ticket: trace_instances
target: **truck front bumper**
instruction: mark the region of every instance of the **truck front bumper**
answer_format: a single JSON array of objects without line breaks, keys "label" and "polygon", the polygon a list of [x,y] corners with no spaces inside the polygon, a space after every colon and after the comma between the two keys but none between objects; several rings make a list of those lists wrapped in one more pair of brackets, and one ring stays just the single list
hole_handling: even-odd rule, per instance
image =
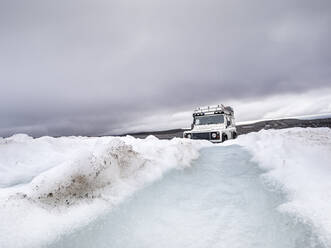
[{"label": "truck front bumper", "polygon": [[209,141],[217,143],[218,142],[222,142],[221,135],[222,134],[218,131],[212,131],[208,132],[188,132],[184,133],[184,138],[196,139],[201,140],[209,140]]}]

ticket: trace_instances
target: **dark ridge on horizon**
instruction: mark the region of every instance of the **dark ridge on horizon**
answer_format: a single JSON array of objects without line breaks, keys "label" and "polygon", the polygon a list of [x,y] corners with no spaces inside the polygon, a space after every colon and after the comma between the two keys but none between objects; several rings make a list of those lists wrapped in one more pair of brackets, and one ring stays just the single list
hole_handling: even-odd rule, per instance
[{"label": "dark ridge on horizon", "polygon": [[[268,120],[252,122],[252,123],[236,125],[238,135],[246,134],[252,132],[257,132],[263,129],[280,129],[298,127],[306,128],[309,127],[315,128],[322,127],[326,127],[331,128],[331,117],[323,118],[305,120],[302,119],[288,118],[273,120]],[[56,138],[65,137],[104,137],[108,136],[121,137],[129,135],[137,138],[145,138],[150,135],[152,135],[160,139],[170,139],[176,137],[182,137],[185,130],[189,130],[189,128],[175,128],[177,129],[172,129],[156,131],[149,131],[133,132],[121,134],[90,135],[43,135]],[[28,134],[30,136],[34,138],[39,138],[44,136],[35,136]],[[6,138],[13,136],[12,136],[1,137]]]},{"label": "dark ridge on horizon", "polygon": [[[280,129],[298,127],[306,128],[309,127],[315,128],[322,127],[326,127],[331,128],[331,118],[322,118],[306,120],[289,118],[285,119],[269,120],[262,121],[258,121],[253,123],[237,125],[237,129],[238,135],[246,134],[251,132],[255,132],[259,131],[263,129]],[[129,135],[138,138],[145,138],[150,135],[154,135],[156,137],[160,139],[170,139],[176,137],[182,137],[184,131],[189,129],[179,128],[178,129],[174,129],[159,131],[153,131],[147,132],[149,131],[141,132],[129,133],[122,135],[118,136],[124,136]]]}]

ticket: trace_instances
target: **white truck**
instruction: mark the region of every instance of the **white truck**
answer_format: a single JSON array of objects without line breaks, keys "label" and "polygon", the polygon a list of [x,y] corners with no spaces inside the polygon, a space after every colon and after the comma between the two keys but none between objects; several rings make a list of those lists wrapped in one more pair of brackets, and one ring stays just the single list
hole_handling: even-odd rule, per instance
[{"label": "white truck", "polygon": [[184,131],[183,136],[184,138],[195,139],[203,139],[208,140],[214,143],[218,143],[223,142],[229,139],[233,139],[237,137],[237,133],[235,123],[234,112],[231,106],[224,107],[221,103],[221,105],[202,107],[195,109],[193,115],[193,122],[191,126],[191,130]]}]

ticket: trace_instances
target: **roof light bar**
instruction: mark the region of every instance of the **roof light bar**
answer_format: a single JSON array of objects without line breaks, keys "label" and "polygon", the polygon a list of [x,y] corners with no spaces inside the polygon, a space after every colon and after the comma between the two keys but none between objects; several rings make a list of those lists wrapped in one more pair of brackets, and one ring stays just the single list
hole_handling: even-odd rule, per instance
[{"label": "roof light bar", "polygon": [[210,106],[204,107],[200,107],[194,110],[194,115],[197,116],[207,114],[223,114],[234,115],[234,113],[233,109],[229,106],[225,107],[225,106],[221,104],[221,105]]}]

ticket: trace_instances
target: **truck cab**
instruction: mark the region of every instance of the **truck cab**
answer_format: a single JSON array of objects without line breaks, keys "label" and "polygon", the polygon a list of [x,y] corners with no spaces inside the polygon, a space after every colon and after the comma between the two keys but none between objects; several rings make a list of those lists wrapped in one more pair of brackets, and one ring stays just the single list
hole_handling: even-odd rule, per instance
[{"label": "truck cab", "polygon": [[237,133],[235,123],[234,113],[233,109],[229,106],[226,107],[221,104],[221,105],[202,107],[195,109],[193,115],[193,122],[191,126],[191,130],[186,131],[182,134],[184,138],[195,139],[201,139],[208,140],[214,143],[218,143],[223,142],[229,139],[233,139],[237,137]]}]

